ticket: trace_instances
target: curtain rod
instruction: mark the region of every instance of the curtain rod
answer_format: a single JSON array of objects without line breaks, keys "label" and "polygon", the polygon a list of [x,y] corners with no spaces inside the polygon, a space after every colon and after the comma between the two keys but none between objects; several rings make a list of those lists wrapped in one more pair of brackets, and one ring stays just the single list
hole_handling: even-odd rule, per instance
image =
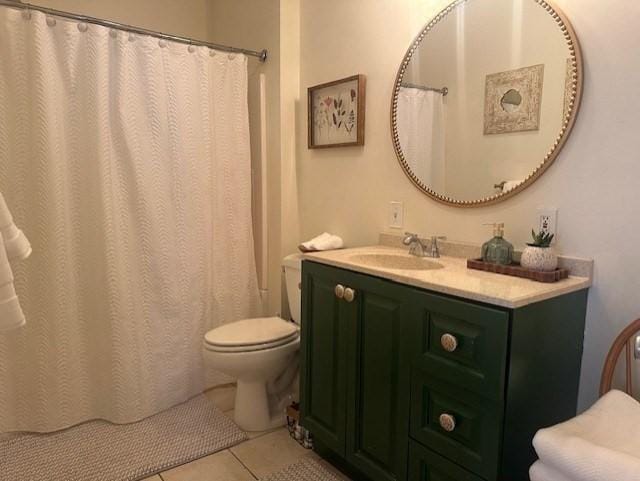
[{"label": "curtain rod", "polygon": [[267,58],[267,50],[257,51],[221,45],[189,38],[170,35],[155,31],[115,22],[53,9],[45,7],[24,3],[18,0],[0,0],[0,6],[5,6],[25,10],[32,10],[41,12],[45,14],[61,17],[86,23],[108,27],[128,32],[176,42],[189,45],[202,46],[227,52],[240,53],[250,56],[257,57],[261,62],[265,62]]},{"label": "curtain rod", "polygon": [[411,83],[407,83],[403,82],[401,85],[401,87],[409,88],[413,88],[426,91],[432,91],[438,93],[439,93],[444,96],[445,96],[449,93],[449,89],[446,87],[444,87],[440,89],[420,85]]}]

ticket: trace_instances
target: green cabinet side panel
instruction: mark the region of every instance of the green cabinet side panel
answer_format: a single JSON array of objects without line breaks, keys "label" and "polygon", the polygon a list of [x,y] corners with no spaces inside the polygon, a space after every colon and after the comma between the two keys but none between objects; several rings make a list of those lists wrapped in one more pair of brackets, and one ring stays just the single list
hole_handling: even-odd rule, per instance
[{"label": "green cabinet side panel", "polygon": [[478,477],[449,461],[445,458],[414,442],[411,442],[410,447],[408,481],[484,481],[482,478]]},{"label": "green cabinet side panel", "polygon": [[583,290],[524,307],[513,312],[506,405],[502,463],[499,481],[520,481],[528,479],[528,469],[537,458],[531,443],[537,430],[568,420],[576,415],[584,335],[588,290]]},{"label": "green cabinet side panel", "polygon": [[347,331],[341,317],[341,312],[346,306],[335,297],[334,289],[337,282],[335,269],[304,262],[303,267],[302,295],[303,301],[301,344],[301,404],[302,424],[312,432],[325,445],[341,455],[345,455],[346,406],[346,361]]}]

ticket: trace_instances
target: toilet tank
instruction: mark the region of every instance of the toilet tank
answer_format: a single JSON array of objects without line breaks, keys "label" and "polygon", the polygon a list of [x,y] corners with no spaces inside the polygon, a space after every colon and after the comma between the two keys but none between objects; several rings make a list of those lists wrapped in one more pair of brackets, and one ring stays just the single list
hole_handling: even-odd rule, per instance
[{"label": "toilet tank", "polygon": [[282,264],[285,275],[287,295],[292,318],[297,324],[300,324],[301,316],[301,287],[302,275],[301,274],[303,254],[293,254],[284,258]]}]

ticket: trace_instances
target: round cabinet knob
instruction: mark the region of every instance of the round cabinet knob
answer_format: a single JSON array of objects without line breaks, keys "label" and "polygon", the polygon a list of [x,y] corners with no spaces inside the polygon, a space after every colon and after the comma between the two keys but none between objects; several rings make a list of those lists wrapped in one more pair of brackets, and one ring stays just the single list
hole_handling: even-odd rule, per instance
[{"label": "round cabinet knob", "polygon": [[346,301],[350,303],[354,301],[356,296],[356,291],[350,288],[346,288],[344,292],[344,298]]},{"label": "round cabinet knob", "polygon": [[458,339],[454,335],[446,333],[441,336],[441,344],[444,350],[448,352],[455,352],[458,347]]},{"label": "round cabinet knob", "polygon": [[343,285],[337,284],[339,285],[336,285],[334,290],[336,297],[340,299],[344,298],[345,292],[345,288]]},{"label": "round cabinet knob", "polygon": [[439,416],[439,423],[442,429],[447,432],[453,432],[456,427],[456,421],[454,416],[449,414],[444,413]]}]

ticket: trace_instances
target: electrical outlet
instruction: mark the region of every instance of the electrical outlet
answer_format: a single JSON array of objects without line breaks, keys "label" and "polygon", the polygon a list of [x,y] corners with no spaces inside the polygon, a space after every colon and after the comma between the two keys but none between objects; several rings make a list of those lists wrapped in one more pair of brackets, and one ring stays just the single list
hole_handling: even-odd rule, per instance
[{"label": "electrical outlet", "polygon": [[389,225],[391,228],[402,229],[404,222],[403,202],[395,201],[390,202],[390,208]]},{"label": "electrical outlet", "polygon": [[[538,230],[543,232],[557,236],[557,209],[549,208],[538,208]],[[555,243],[555,237],[554,240]]]}]

